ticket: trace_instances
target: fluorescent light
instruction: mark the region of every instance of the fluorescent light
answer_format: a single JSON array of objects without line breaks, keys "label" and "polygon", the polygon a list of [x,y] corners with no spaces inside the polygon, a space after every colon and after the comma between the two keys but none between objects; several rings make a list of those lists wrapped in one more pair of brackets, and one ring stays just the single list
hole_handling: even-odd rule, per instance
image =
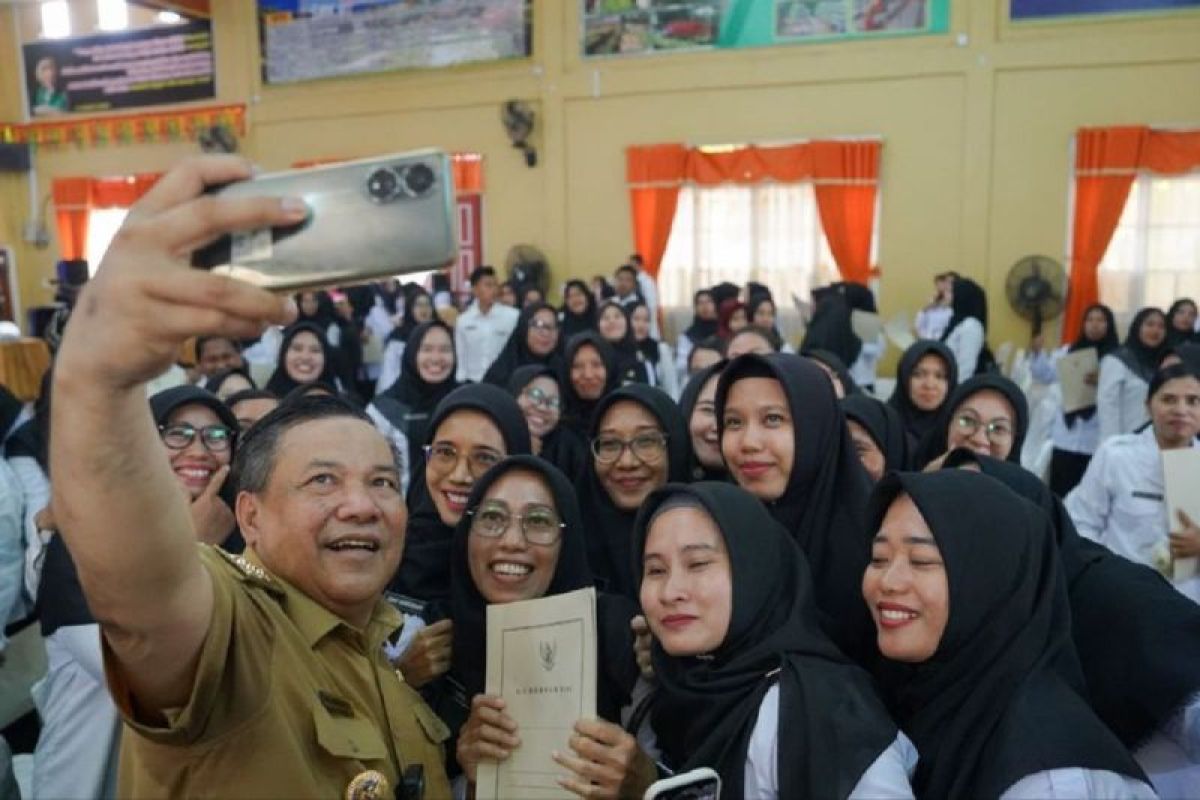
[{"label": "fluorescent light", "polygon": [[156,15],[157,22],[164,24],[178,24],[183,22],[184,18],[178,13],[171,11],[161,11]]},{"label": "fluorescent light", "polygon": [[70,13],[67,0],[44,0],[40,6],[42,28],[41,37],[49,39],[65,38],[71,36],[71,26]]},{"label": "fluorescent light", "polygon": [[107,31],[125,30],[128,26],[128,9],[125,0],[97,0],[97,10],[99,29]]}]

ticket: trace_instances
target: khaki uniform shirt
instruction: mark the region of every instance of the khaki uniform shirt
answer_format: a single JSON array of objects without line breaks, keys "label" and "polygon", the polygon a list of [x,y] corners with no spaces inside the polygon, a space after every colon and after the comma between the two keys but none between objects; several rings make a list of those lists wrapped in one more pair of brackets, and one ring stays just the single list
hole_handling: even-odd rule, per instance
[{"label": "khaki uniform shirt", "polygon": [[424,765],[425,798],[450,797],[441,744],[450,732],[383,656],[381,643],[403,625],[402,615],[381,599],[365,631],[361,632],[249,559],[232,556],[214,547],[201,546],[201,560],[213,579],[214,610],[186,706],[165,712],[165,725],[146,724],[137,718],[128,689],[109,647],[104,647],[109,687],[125,722],[120,762],[119,797],[343,798],[351,781],[370,769],[382,774],[390,785],[380,796],[391,798],[405,767]]}]

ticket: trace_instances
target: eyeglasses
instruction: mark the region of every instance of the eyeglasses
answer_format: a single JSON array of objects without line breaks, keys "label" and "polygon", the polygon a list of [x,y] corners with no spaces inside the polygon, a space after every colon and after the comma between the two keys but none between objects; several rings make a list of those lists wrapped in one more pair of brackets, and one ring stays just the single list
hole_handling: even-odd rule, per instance
[{"label": "eyeglasses", "polygon": [[650,465],[661,460],[665,452],[667,436],[661,433],[644,433],[628,441],[613,437],[600,437],[591,441],[591,449],[597,461],[604,464],[611,464],[617,462],[628,448],[639,461]]},{"label": "eyeglasses", "polygon": [[235,437],[235,430],[223,425],[213,425],[197,428],[189,423],[179,424],[160,426],[159,431],[164,444],[170,449],[181,450],[190,446],[198,434],[204,447],[210,452],[223,452],[229,450]]},{"label": "eyeglasses", "polygon": [[[450,472],[455,469],[461,457],[457,448],[451,444],[441,443],[426,445],[424,451],[427,463],[441,472]],[[476,448],[466,455],[468,471],[474,478],[478,478],[502,460],[502,455],[491,449]]]},{"label": "eyeglasses", "polygon": [[529,327],[535,330],[546,332],[555,332],[558,328],[558,323],[535,319],[529,323]]},{"label": "eyeglasses", "polygon": [[523,393],[533,405],[551,411],[557,411],[561,409],[561,399],[558,397],[552,397],[540,388],[534,387],[528,389]]},{"label": "eyeglasses", "polygon": [[489,501],[467,512],[473,518],[471,532],[487,538],[499,538],[506,533],[514,519],[519,520],[522,533],[527,542],[534,545],[549,546],[558,541],[565,525],[552,508],[544,506],[528,506],[524,514],[512,514],[505,504],[497,501]]},{"label": "eyeglasses", "polygon": [[985,424],[980,418],[973,414],[964,413],[955,417],[955,425],[968,436],[972,436],[982,427],[989,442],[998,443],[1009,441],[1013,435],[1011,423],[1002,419],[994,420]]}]

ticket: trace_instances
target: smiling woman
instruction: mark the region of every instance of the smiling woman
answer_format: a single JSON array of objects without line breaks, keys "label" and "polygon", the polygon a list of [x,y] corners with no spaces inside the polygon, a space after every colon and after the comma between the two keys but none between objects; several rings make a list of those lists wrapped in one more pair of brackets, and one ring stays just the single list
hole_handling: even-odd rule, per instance
[{"label": "smiling woman", "polygon": [[632,547],[629,534],[638,508],[651,492],[669,482],[686,482],[691,459],[687,427],[677,406],[665,392],[640,384],[631,384],[610,393],[601,400],[594,413],[590,441],[592,457],[589,464],[587,482],[580,495],[589,530],[589,561],[600,586],[632,599],[636,597],[637,585],[632,569]]},{"label": "smiling woman", "polygon": [[411,516],[404,558],[390,586],[392,590],[421,602],[443,601],[447,598],[449,575],[449,550],[454,527],[464,515],[471,490],[480,477],[506,456],[530,453],[530,438],[526,422],[517,403],[503,390],[487,384],[468,384],[451,392],[437,406],[429,423],[423,458],[413,470],[408,495]]},{"label": "smiling woman", "polygon": [[961,469],[924,474],[896,473],[881,481],[871,501],[872,558],[861,579],[862,595],[876,622],[880,686],[902,729],[911,736],[922,758],[912,786],[919,797],[1071,798],[1108,797],[1150,798],[1156,796],[1128,751],[1091,710],[1076,689],[1082,682],[1073,663],[1067,589],[1050,520],[1041,510],[990,477]]},{"label": "smiling woman", "polygon": [[332,352],[323,332],[317,325],[310,323],[297,323],[285,331],[280,347],[277,367],[266,384],[266,388],[281,398],[298,387],[316,383],[322,383],[332,387],[340,386],[334,369]]}]

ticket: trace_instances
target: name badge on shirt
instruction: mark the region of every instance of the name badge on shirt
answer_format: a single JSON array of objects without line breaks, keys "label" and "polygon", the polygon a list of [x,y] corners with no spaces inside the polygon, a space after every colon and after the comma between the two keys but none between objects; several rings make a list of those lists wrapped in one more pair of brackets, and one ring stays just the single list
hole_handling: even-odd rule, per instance
[{"label": "name badge on shirt", "polygon": [[1131,495],[1135,498],[1161,502],[1164,500],[1164,495],[1158,493],[1134,490]]}]

